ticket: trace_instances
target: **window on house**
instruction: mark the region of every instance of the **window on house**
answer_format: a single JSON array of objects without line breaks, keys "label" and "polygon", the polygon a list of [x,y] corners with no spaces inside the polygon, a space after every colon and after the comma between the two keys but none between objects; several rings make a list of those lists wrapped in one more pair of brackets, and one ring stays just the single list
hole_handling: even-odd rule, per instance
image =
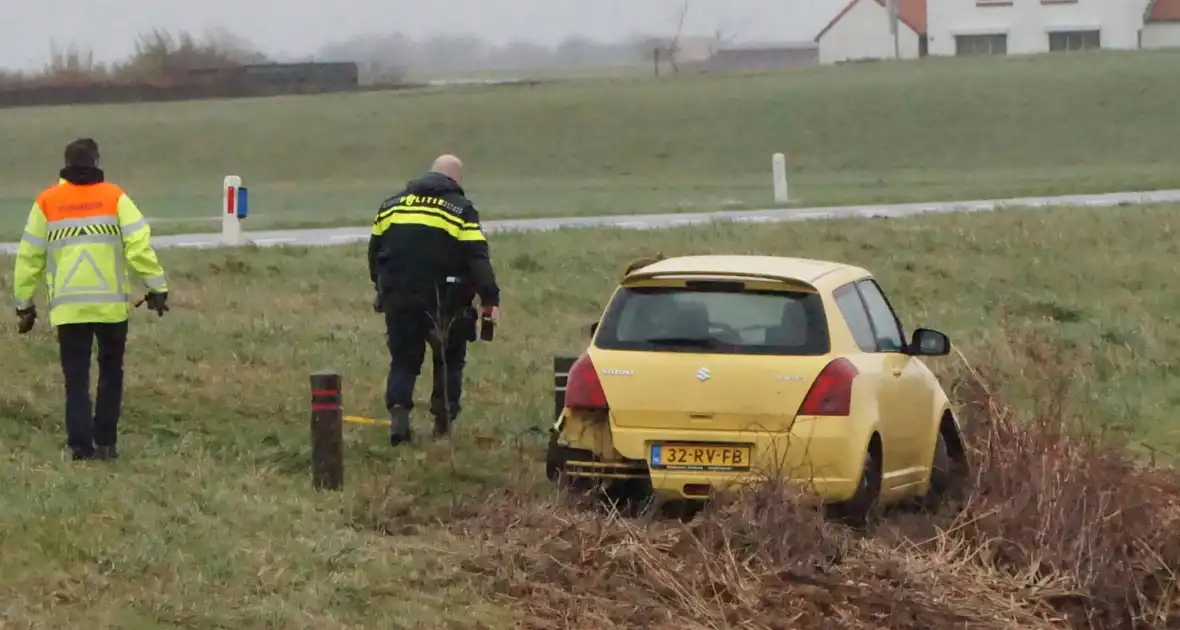
[{"label": "window on house", "polygon": [[979,55],[1007,55],[1007,34],[986,34],[984,35],[955,35],[956,55],[960,56]]},{"label": "window on house", "polygon": [[1072,51],[1097,49],[1101,48],[1100,30],[1090,31],[1070,31],[1052,32],[1048,34],[1049,40],[1049,48],[1051,52]]}]

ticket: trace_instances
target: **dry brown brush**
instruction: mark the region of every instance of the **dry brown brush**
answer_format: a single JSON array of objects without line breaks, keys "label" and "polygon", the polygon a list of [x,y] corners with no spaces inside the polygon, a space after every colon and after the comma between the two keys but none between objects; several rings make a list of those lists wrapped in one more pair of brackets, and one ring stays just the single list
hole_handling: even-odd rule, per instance
[{"label": "dry brown brush", "polygon": [[1021,340],[1025,377],[1036,379],[1039,405],[1026,419],[999,397],[988,371],[963,364],[951,373],[973,462],[972,483],[962,503],[935,515],[910,513],[888,516],[884,526],[867,538],[823,519],[818,511],[795,499],[789,486],[773,482],[714,504],[690,524],[652,518],[635,519],[573,505],[567,500],[539,501],[526,493],[506,492],[491,498],[475,516],[453,523],[457,532],[482,542],[482,554],[466,568],[485,577],[493,590],[522,611],[530,628],[777,629],[784,628],[1180,628],[1180,482],[1172,469],[1140,463],[1116,441],[1079,426],[1079,416],[1068,403],[1077,359],[1036,340]]},{"label": "dry brown brush", "polygon": [[1081,358],[1036,338],[1022,339],[1020,346],[1027,348],[1026,376],[1037,380],[1042,393],[1031,419],[1025,422],[997,393],[986,372],[964,367],[956,389],[976,470],[970,499],[947,533],[972,547],[980,565],[1001,570],[1028,583],[1026,598],[1046,603],[1066,615],[1072,628],[1180,628],[1180,478],[1174,468],[1138,461],[1122,442],[1085,421],[1085,410],[1070,404],[1081,397],[1068,395],[1083,371]]}]

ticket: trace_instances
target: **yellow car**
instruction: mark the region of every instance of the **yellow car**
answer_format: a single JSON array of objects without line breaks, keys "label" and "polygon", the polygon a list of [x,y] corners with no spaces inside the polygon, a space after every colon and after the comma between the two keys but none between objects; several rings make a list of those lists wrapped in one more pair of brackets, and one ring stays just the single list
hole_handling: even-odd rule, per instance
[{"label": "yellow car", "polygon": [[557,388],[559,416],[553,429],[546,466],[550,480],[643,491],[664,500],[696,502],[772,474],[806,484],[842,519],[863,525],[880,506],[911,500],[936,506],[966,475],[966,455],[955,411],[936,378],[918,357],[947,355],[951,346],[946,334],[918,327],[909,339],[881,287],[866,270],[842,263],[784,257],[723,255],[668,258],[627,271],[591,333],[593,339]]}]

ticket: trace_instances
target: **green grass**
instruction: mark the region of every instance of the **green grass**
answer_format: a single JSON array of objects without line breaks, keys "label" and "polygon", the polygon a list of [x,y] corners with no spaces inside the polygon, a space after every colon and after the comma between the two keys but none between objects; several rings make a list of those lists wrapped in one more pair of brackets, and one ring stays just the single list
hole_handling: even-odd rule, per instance
[{"label": "green grass", "polygon": [[283,226],[366,224],[379,201],[426,168],[439,152],[454,151],[466,160],[468,188],[486,218],[690,211],[773,205],[769,155],[781,151],[788,155],[793,199],[803,205],[912,201],[1180,187],[1180,145],[1174,141],[1174,113],[1180,101],[1180,84],[1173,79],[1180,52],[1135,52],[983,59],[930,58],[914,63],[861,64],[754,75],[651,77],[573,80],[530,87],[497,86],[181,103],[12,109],[0,116],[0,207],[1,227],[15,239],[34,194],[54,181],[64,143],[78,135],[97,137],[111,178],[125,186],[162,231],[218,231],[219,189],[224,174],[240,174],[252,192],[251,230]]},{"label": "green grass", "polygon": [[[318,496],[309,489],[308,373],[326,366],[342,371],[348,412],[379,417],[386,357],[379,318],[372,312],[362,247],[160,252],[172,279],[173,311],[161,319],[141,311],[133,315],[121,444],[125,457],[111,466],[63,461],[62,390],[55,341],[43,322],[27,337],[17,337],[14,320],[0,329],[7,379],[0,410],[0,626],[44,628],[428,628],[511,627],[518,608],[491,597],[492,580],[467,574],[464,562],[477,552],[474,541],[450,534],[431,520],[505,485],[538,485],[544,436],[532,431],[551,421],[551,355],[577,352],[621,268],[634,257],[656,253],[753,252],[847,260],[873,270],[897,304],[908,330],[923,324],[946,331],[971,364],[988,371],[1019,405],[1035,405],[1028,383],[1036,377],[1022,345],[1035,338],[1058,347],[1077,373],[1068,401],[1094,423],[1119,428],[1167,453],[1180,446],[1174,420],[1180,406],[1180,296],[1171,287],[1179,206],[1098,211],[1079,209],[751,226],[718,225],[659,232],[587,231],[495,235],[492,250],[506,296],[496,342],[472,346],[463,418],[453,445],[422,445],[393,454],[381,426],[346,425],[346,490]],[[0,290],[11,290],[11,258],[0,259]],[[929,361],[942,374],[951,373],[955,358]],[[418,393],[424,397],[430,373],[426,366]]]}]

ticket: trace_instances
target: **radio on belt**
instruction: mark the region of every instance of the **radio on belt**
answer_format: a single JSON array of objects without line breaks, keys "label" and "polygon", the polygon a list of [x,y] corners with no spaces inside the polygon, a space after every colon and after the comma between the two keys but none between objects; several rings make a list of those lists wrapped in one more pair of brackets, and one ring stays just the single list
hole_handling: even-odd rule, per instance
[{"label": "radio on belt", "polygon": [[[492,341],[494,338],[495,323],[488,317],[480,315],[479,318],[478,335],[473,321],[468,333],[468,340],[474,342],[478,339],[484,341]],[[445,282],[450,289],[458,286],[460,282],[460,278],[453,276],[447,276]],[[467,313],[474,318],[476,312],[474,308],[467,307]]]}]

